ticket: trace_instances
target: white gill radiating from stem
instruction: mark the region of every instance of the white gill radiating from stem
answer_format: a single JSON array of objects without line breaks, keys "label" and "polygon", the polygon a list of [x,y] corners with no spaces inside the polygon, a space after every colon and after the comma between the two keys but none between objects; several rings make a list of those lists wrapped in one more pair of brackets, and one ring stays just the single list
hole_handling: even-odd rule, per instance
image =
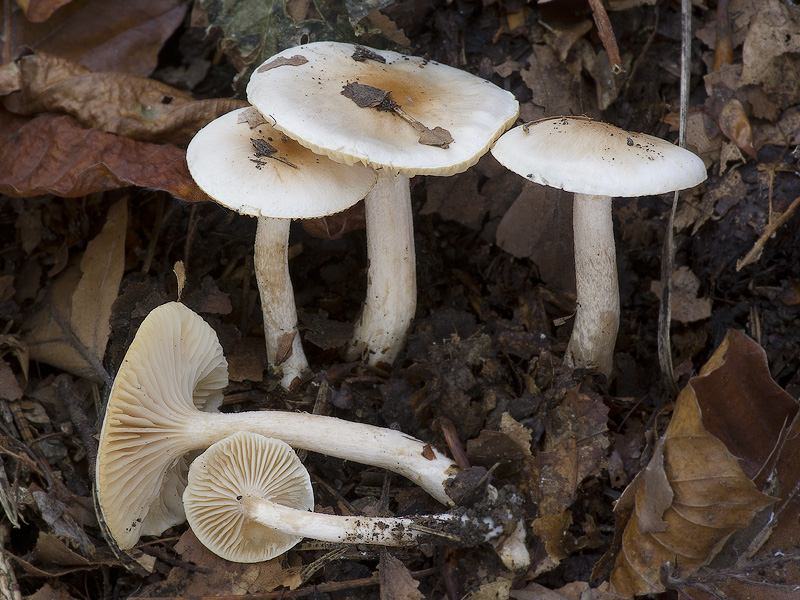
[{"label": "white gill radiating from stem", "polygon": [[415,254],[409,178],[402,175],[393,175],[379,169],[377,183],[365,199],[365,210],[368,258],[369,262],[366,298],[351,341],[346,351],[346,359],[355,360],[364,357],[372,365],[383,363],[392,364],[401,350],[415,313],[417,296]]},{"label": "white gill radiating from stem", "polygon": [[[297,326],[297,314],[294,295],[288,267],[288,244],[291,220],[259,216],[255,241],[254,267],[260,294],[268,360],[273,369],[281,374],[281,383],[284,388],[288,389],[294,379],[301,376],[310,369],[303,350]],[[290,356],[285,356],[284,350],[289,346],[288,339],[292,339]],[[279,349],[284,356],[278,356]]]},{"label": "white gill radiating from stem", "polygon": [[592,368],[610,377],[613,363],[613,353],[619,326],[620,306],[615,246],[610,196],[575,194],[573,209],[574,249],[575,253],[577,298],[575,322],[565,357],[569,367]]}]

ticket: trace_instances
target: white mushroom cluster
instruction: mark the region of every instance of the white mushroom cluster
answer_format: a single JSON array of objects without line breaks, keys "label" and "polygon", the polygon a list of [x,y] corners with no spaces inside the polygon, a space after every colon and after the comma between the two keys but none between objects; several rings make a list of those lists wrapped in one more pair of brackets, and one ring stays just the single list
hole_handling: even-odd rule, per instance
[{"label": "white mushroom cluster", "polygon": [[248,99],[263,117],[257,128],[252,127],[253,120],[227,114],[200,131],[190,144],[186,155],[189,169],[199,186],[218,202],[242,213],[259,217],[254,263],[262,301],[268,358],[273,368],[281,373],[284,388],[309,369],[297,330],[297,319],[286,257],[290,219],[316,218],[343,210],[364,197],[368,256],[367,294],[355,330],[344,354],[347,360],[363,359],[373,365],[393,363],[401,349],[416,310],[416,272],[409,178],[418,175],[454,175],[472,166],[516,119],[520,107],[512,94],[475,75],[425,59],[337,42],[317,42],[281,51],[254,71],[247,88]]}]

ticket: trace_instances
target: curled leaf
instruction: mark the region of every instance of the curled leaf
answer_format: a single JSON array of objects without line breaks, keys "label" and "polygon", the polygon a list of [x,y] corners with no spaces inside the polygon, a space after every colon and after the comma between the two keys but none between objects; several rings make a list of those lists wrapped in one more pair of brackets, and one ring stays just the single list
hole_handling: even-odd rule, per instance
[{"label": "curled leaf", "polygon": [[692,378],[677,400],[673,416],[647,469],[634,480],[618,503],[618,514],[630,511],[610,581],[614,590],[625,597],[664,591],[660,570],[668,563],[677,577],[686,577],[711,561],[732,534],[748,526],[756,514],[775,500],[758,489],[765,479],[760,475],[775,453],[775,447],[785,439],[785,426],[797,411],[796,402],[771,379],[763,351],[756,343],[740,333],[731,331],[697,378]]},{"label": "curled leaf", "polygon": [[87,127],[145,141],[179,144],[186,144],[202,126],[221,115],[246,105],[243,101],[232,99],[195,100],[189,94],[155,80],[119,72],[94,72],[72,61],[38,51],[16,60],[18,88],[4,100],[5,108],[14,113],[28,115],[46,112],[61,112],[69,114]]},{"label": "curled leaf", "polygon": [[78,197],[92,193],[134,185],[167,191],[178,198],[189,201],[209,201],[208,197],[196,185],[189,174],[185,159],[185,151],[175,146],[145,143],[91,129],[83,129],[71,116],[48,114],[32,119],[17,116],[0,110],[0,192],[17,197],[26,197],[44,194],[53,194],[64,197]]},{"label": "curled leaf", "polygon": [[755,160],[758,160],[754,146],[752,129],[749,120],[742,104],[738,99],[733,98],[724,104],[718,116],[718,123],[723,134],[736,144],[740,149]]}]

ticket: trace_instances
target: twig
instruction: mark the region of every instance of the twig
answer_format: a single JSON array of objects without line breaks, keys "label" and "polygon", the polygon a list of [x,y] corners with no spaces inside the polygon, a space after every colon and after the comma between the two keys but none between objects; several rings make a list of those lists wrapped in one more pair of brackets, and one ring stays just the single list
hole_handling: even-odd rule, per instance
[{"label": "twig", "polygon": [[619,50],[608,15],[602,3],[602,0],[587,0],[592,10],[594,19],[600,39],[607,53],[612,72],[616,74],[624,72],[621,61]]},{"label": "twig", "polygon": [[[673,239],[674,225],[679,195],[677,190],[674,194],[662,251],[661,280],[661,295],[658,325],[658,356],[663,380],[671,396],[675,397],[679,392],[672,361],[670,335],[671,307],[671,282],[674,265],[674,243]],[[679,146],[685,149],[687,128],[692,34],[691,25],[691,0],[681,0],[682,24],[682,51],[681,60]]]},{"label": "twig", "polygon": [[437,421],[442,434],[459,469],[464,470],[470,468],[470,464],[454,424],[447,417],[439,417]]},{"label": "twig", "polygon": [[744,258],[737,261],[736,270],[738,272],[744,267],[758,260],[765,245],[768,240],[777,230],[781,226],[793,215],[800,203],[800,198],[798,196],[780,217],[768,224],[765,230],[756,242],[753,247]]},{"label": "twig", "polygon": [[140,546],[140,548],[144,553],[153,557],[171,566],[181,568],[187,571],[196,572],[203,574],[213,574],[213,569],[202,567],[182,561],[170,555],[166,552],[158,548],[151,546]]}]

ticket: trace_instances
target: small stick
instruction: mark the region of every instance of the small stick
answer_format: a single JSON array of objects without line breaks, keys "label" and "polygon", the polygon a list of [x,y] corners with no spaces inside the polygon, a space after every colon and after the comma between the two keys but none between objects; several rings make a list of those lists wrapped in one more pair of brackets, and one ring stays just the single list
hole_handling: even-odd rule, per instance
[{"label": "small stick", "polygon": [[786,222],[794,213],[800,204],[800,197],[797,197],[782,215],[774,221],[768,224],[765,230],[756,242],[753,247],[743,259],[737,261],[736,270],[738,272],[744,267],[758,260],[768,239],[774,234],[776,230]]},{"label": "small stick", "polygon": [[459,469],[464,470],[470,468],[470,464],[463,446],[452,421],[445,417],[439,417],[437,420],[449,449]]},{"label": "small stick", "polygon": [[602,3],[602,0],[587,0],[592,10],[594,19],[599,36],[607,53],[613,74],[618,74],[624,72],[621,61],[619,50],[608,15]]}]

